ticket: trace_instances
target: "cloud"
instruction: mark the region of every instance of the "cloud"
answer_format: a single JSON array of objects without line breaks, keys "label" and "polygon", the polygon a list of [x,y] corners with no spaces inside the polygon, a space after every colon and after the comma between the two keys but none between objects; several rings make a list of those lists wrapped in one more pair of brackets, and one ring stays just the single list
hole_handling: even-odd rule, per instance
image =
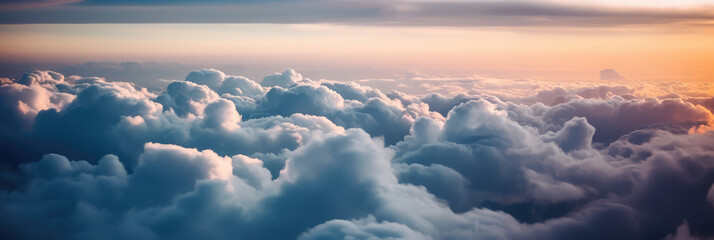
[{"label": "cloud", "polygon": [[176,81],[178,82],[173,82],[167,86],[166,91],[157,97],[155,101],[162,104],[165,110],[173,110],[178,116],[187,116],[188,114],[199,115],[203,113],[203,108],[209,103],[218,99],[218,95],[205,85],[198,85],[190,82],[182,81]]},{"label": "cloud", "polygon": [[[51,71],[34,71],[0,86],[1,141],[0,162],[0,237],[10,239],[198,239],[298,239],[364,238],[369,239],[654,239],[714,236],[710,226],[714,219],[714,154],[711,110],[706,107],[707,98],[692,99],[673,94],[665,99],[639,96],[641,88],[614,85],[580,86],[545,85],[518,98],[518,90],[501,96],[481,92],[455,95],[391,93],[353,83],[309,79],[291,69],[265,77],[262,85],[250,79],[211,69],[190,72],[185,79],[171,82],[162,90],[148,90],[139,84],[92,77],[67,76]],[[490,86],[492,91],[513,86],[484,80],[473,86]],[[672,83],[673,90],[686,88]],[[564,95],[563,101],[552,101]]]},{"label": "cloud", "polygon": [[667,236],[664,240],[694,240],[699,239],[699,238],[691,236],[690,233],[689,226],[686,220],[676,229],[676,234],[674,235],[671,234]]},{"label": "cloud", "polygon": [[281,73],[275,73],[264,77],[260,84],[265,87],[280,87],[287,88],[292,85],[297,83],[303,79],[302,75],[297,73],[292,69],[288,69]]},{"label": "cloud", "polygon": [[[650,130],[657,138],[631,143],[625,137],[612,144],[606,151],[611,155],[591,154],[599,151],[588,146],[566,154],[570,146],[559,146],[560,151],[548,150],[554,133],[545,134],[538,140],[528,138],[532,135],[538,136],[537,132],[523,132],[512,134],[515,130],[505,130],[509,124],[484,126],[499,131],[479,130],[447,131],[462,117],[455,114],[466,114],[463,110],[477,111],[495,116],[493,107],[480,110],[484,106],[470,102],[452,110],[442,130],[444,140],[426,141],[415,152],[408,143],[414,138],[409,138],[396,146],[397,175],[401,181],[424,186],[433,194],[448,201],[450,207],[456,211],[464,211],[473,207],[486,206],[505,211],[523,221],[538,221],[544,217],[554,222],[563,217],[553,208],[564,202],[577,205],[584,199],[600,199],[626,207],[625,217],[633,221],[641,214],[648,219],[658,218],[645,224],[644,231],[639,233],[632,232],[633,229],[622,229],[623,238],[639,234],[645,239],[667,234],[656,226],[670,219],[696,219],[702,223],[710,220],[712,209],[704,196],[710,187],[712,164],[697,154],[684,156],[665,150],[664,145],[675,149],[693,147],[682,152],[697,152],[707,155],[712,151],[705,145],[687,143],[702,136],[675,135],[662,130]],[[580,118],[573,118],[559,133],[563,134],[578,125],[586,125],[586,134],[565,135],[573,139],[566,143],[592,138],[592,127]],[[663,199],[671,199],[678,208],[659,213],[653,209],[662,207],[668,200]],[[694,169],[708,169],[696,174],[687,174],[679,171],[690,167]],[[597,192],[604,191],[627,197],[606,197]],[[682,178],[663,190],[663,182],[672,182],[673,177]],[[490,123],[482,117],[468,117],[480,122]],[[590,207],[586,205],[576,212],[587,212]],[[468,122],[465,126],[475,126],[476,130],[483,127]],[[623,150],[616,146],[629,145]],[[688,205],[678,201],[689,201]],[[505,119],[497,122],[510,122]],[[629,226],[638,225],[629,222]],[[513,125],[516,129],[521,126]]]},{"label": "cloud", "polygon": [[582,100],[574,100],[564,104],[554,106],[543,113],[543,118],[547,125],[558,126],[576,116],[585,117],[597,129],[602,131],[595,131],[594,141],[611,141],[628,132],[648,127],[657,127],[656,124],[667,124],[680,125],[686,128],[693,125],[704,124],[712,121],[712,113],[701,106],[689,104],[679,99],[670,99],[662,100],[649,98],[640,100],[639,99],[627,100],[619,98],[614,98],[604,101]]},{"label": "cloud", "polygon": [[407,239],[422,240],[431,238],[411,229],[408,227],[398,223],[384,222],[377,222],[373,216],[369,216],[368,218],[351,221],[341,220],[333,220],[320,225],[301,235],[299,239],[307,240],[312,239],[346,239],[350,238],[359,239]]},{"label": "cloud", "polygon": [[623,76],[618,73],[615,69],[604,69],[600,71],[600,80],[623,80],[624,78]]},{"label": "cloud", "polygon": [[554,142],[564,151],[568,152],[574,150],[591,149],[592,145],[592,139],[596,129],[588,123],[586,118],[579,117],[575,117],[564,124],[563,128],[559,131],[555,133],[550,132],[543,137],[544,140]]}]

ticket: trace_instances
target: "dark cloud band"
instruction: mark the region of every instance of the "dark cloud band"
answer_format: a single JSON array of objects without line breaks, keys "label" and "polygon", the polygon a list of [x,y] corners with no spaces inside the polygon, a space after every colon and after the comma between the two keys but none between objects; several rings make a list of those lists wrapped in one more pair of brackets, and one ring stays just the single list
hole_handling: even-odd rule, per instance
[{"label": "dark cloud band", "polygon": [[422,2],[402,1],[257,1],[244,1],[236,2],[212,1],[204,3],[191,3],[155,1],[120,1],[89,1],[85,3],[48,8],[10,9],[5,8],[0,16],[0,23],[8,24],[47,23],[290,23],[318,23],[374,25],[420,26],[610,26],[640,24],[708,24],[714,17],[712,9],[705,7],[683,9],[635,7],[606,7],[590,5],[562,4],[533,1],[447,1]]}]

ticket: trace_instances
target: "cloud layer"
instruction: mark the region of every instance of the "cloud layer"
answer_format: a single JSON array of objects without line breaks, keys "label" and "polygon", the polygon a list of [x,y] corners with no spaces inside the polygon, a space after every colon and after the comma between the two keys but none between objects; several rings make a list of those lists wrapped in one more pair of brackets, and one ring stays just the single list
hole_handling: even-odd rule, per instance
[{"label": "cloud layer", "polygon": [[354,83],[310,79],[290,69],[267,76],[258,82],[212,69],[189,72],[184,81],[172,81],[163,90],[150,91],[134,83],[109,81],[94,77],[65,76],[53,71],[33,71],[16,80],[5,79],[0,87],[0,190],[0,235],[4,239],[392,239],[654,239],[714,236],[710,225],[714,220],[714,135],[711,96],[696,98],[679,96],[643,97],[630,86],[557,86],[531,94],[506,93],[509,87],[472,88],[468,94],[408,94],[394,91],[388,92]]},{"label": "cloud layer", "polygon": [[[319,23],[373,25],[417,26],[566,26],[591,27],[631,25],[672,24],[699,24],[710,25],[709,21],[714,17],[709,6],[702,4],[686,4],[682,7],[664,7],[651,4],[623,4],[610,6],[606,4],[580,3],[560,1],[521,0],[517,1],[336,1],[317,1],[313,0],[293,1],[289,0],[259,1],[235,1],[215,0],[195,2],[191,1],[120,1],[41,0],[27,2],[11,1],[0,4],[0,10],[4,13],[0,18],[0,22],[25,24],[30,23]],[[193,14],[181,14],[191,10]]]}]

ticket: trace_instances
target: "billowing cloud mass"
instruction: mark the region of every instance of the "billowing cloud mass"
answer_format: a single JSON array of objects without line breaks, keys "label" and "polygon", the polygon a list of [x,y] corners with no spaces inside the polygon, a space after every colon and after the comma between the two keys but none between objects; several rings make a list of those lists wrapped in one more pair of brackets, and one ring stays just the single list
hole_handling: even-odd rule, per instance
[{"label": "billowing cloud mass", "polygon": [[384,91],[352,82],[312,80],[291,69],[269,75],[259,81],[210,69],[190,72],[182,81],[173,81],[160,91],[149,90],[140,84],[93,77],[67,76],[51,71],[32,71],[17,79],[3,79],[0,88],[0,217],[0,238],[7,239],[685,239],[714,237],[714,142],[712,96],[680,91],[684,87],[672,83],[670,92],[653,94],[650,88],[627,85],[544,85],[533,93],[532,82],[459,81],[459,94],[431,90],[435,81],[415,78],[403,81],[404,86],[421,88],[423,92]]}]

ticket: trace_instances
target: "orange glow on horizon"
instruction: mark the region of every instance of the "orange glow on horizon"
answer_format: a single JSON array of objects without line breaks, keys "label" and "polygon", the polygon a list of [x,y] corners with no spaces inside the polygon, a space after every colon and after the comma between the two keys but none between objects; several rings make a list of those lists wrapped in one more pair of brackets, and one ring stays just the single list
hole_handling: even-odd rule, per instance
[{"label": "orange glow on horizon", "polygon": [[28,25],[0,25],[0,37],[4,40],[0,46],[1,61],[74,62],[112,60],[165,61],[210,64],[236,63],[245,65],[256,64],[283,64],[291,66],[342,68],[366,67],[388,69],[437,69],[458,70],[481,69],[504,71],[590,71],[605,68],[615,68],[621,71],[640,74],[641,78],[673,77],[691,81],[706,81],[714,75],[714,31],[702,27],[657,29],[641,27],[575,29],[571,28],[541,29],[511,27],[506,28],[406,27],[379,27],[314,24],[292,25],[270,24],[60,24],[51,25],[32,24]]}]

